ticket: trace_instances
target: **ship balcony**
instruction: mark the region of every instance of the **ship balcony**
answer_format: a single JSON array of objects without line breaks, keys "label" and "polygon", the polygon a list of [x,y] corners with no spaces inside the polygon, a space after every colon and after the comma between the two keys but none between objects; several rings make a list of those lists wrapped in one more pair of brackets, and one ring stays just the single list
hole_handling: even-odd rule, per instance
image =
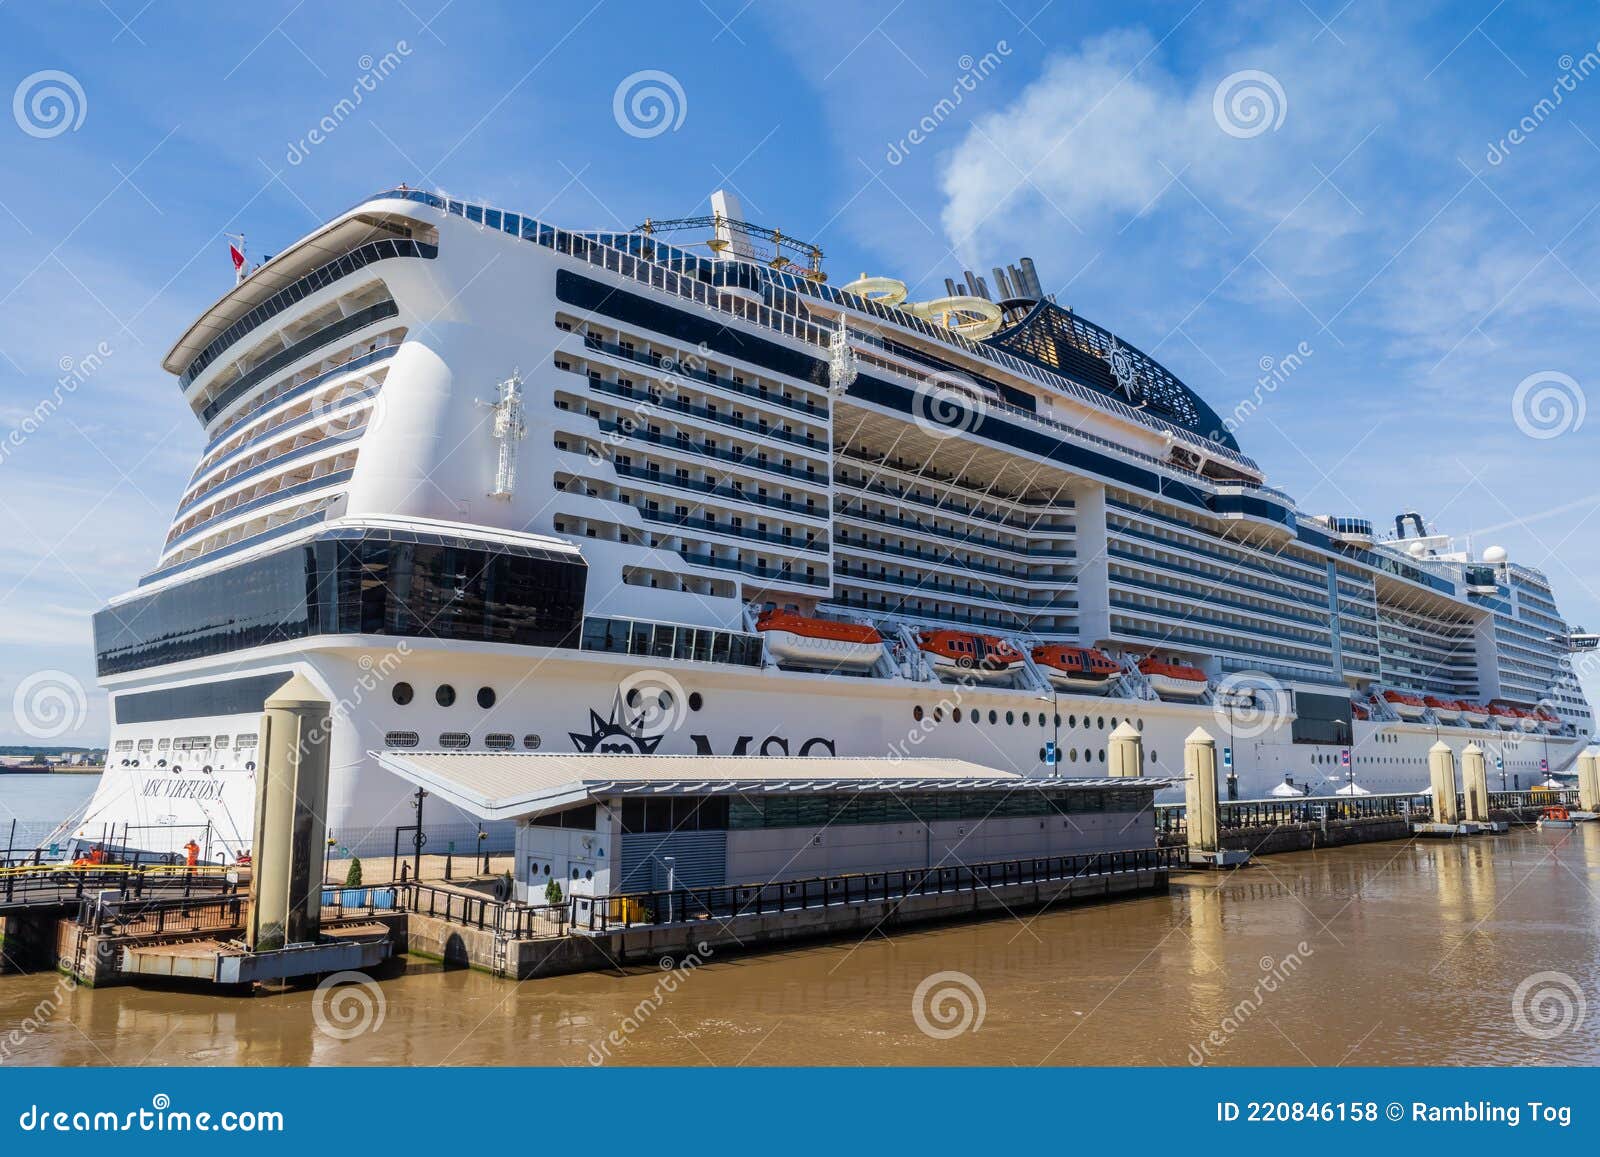
[{"label": "ship balcony", "polygon": [[1028,569],[1009,568],[995,563],[979,562],[958,557],[950,551],[926,551],[873,542],[863,538],[852,539],[842,529],[835,532],[834,547],[836,552],[847,552],[853,555],[877,555],[895,559],[906,558],[925,563],[944,572],[956,574],[967,572],[1000,578],[1008,582],[1035,587],[1049,587],[1076,582],[1073,574],[1037,574]]},{"label": "ship balcony", "polygon": [[[923,575],[895,575],[882,568],[875,572],[863,567],[852,567],[840,561],[833,570],[837,578],[891,589],[899,593],[942,595],[963,601],[975,602],[1003,608],[1025,608],[1046,611],[1069,609],[1075,610],[1078,604],[1074,599],[1055,596],[1010,595],[981,584],[961,585],[942,581]],[[1063,588],[1072,585],[1062,582]]]},{"label": "ship balcony", "polygon": [[835,521],[868,528],[886,527],[938,543],[973,550],[982,550],[1019,559],[1070,560],[1077,558],[1077,550],[1068,547],[1030,546],[987,538],[952,527],[947,528],[913,519],[899,518],[874,510],[868,510],[842,497],[836,500],[834,508]]},{"label": "ship balcony", "polygon": [[1336,542],[1369,549],[1376,541],[1371,521],[1362,518],[1343,516],[1329,516],[1318,520],[1327,530],[1331,538]]}]

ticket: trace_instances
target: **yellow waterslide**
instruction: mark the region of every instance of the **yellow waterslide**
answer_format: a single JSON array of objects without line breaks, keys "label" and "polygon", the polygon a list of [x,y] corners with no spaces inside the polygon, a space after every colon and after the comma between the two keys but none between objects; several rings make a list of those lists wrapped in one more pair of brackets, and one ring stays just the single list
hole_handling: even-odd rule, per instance
[{"label": "yellow waterslide", "polygon": [[998,306],[985,298],[969,295],[946,296],[921,302],[907,302],[907,286],[899,279],[864,275],[843,286],[844,291],[888,307],[895,307],[932,323],[949,329],[969,339],[980,340],[994,334],[1002,326],[1002,313]]}]

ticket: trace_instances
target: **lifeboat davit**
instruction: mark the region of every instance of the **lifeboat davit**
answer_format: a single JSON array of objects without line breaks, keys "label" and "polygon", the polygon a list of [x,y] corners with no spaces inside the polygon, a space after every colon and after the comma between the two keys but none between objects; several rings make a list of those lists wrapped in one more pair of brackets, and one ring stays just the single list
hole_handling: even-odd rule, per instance
[{"label": "lifeboat davit", "polygon": [[1384,699],[1401,718],[1407,720],[1421,720],[1427,709],[1427,705],[1422,697],[1399,691],[1388,690],[1383,693]]},{"label": "lifeboat davit", "polygon": [[870,626],[809,617],[790,611],[768,610],[757,619],[756,628],[764,638],[768,651],[780,666],[796,666],[837,670],[867,670],[874,666],[882,656],[884,648],[882,637],[876,629]]},{"label": "lifeboat davit", "polygon": [[1024,666],[1024,656],[1014,645],[999,637],[952,630],[934,630],[920,635],[918,645],[939,675],[983,682],[1000,682],[1010,678]]},{"label": "lifeboat davit", "polygon": [[1370,709],[1366,706],[1360,703],[1352,703],[1352,714],[1354,719],[1358,720],[1365,721],[1370,719]]},{"label": "lifeboat davit", "polygon": [[1424,702],[1441,723],[1453,723],[1459,721],[1461,714],[1461,706],[1459,702],[1430,695],[1423,698]]},{"label": "lifeboat davit", "polygon": [[1162,661],[1150,656],[1140,660],[1138,666],[1158,695],[1164,699],[1196,699],[1207,691],[1209,684],[1207,676],[1198,668],[1185,664]]},{"label": "lifeboat davit", "polygon": [[1461,701],[1459,705],[1461,709],[1461,717],[1464,722],[1476,725],[1482,725],[1488,723],[1490,716],[1488,709],[1479,704]]},{"label": "lifeboat davit", "polygon": [[1489,715],[1501,724],[1502,728],[1515,729],[1520,725],[1518,715],[1515,709],[1499,704],[1488,704],[1487,710]]},{"label": "lifeboat davit", "polygon": [[1120,669],[1115,661],[1097,649],[1054,644],[1043,644],[1032,648],[1031,656],[1053,686],[1061,690],[1092,694],[1104,694],[1116,683],[1120,675]]}]

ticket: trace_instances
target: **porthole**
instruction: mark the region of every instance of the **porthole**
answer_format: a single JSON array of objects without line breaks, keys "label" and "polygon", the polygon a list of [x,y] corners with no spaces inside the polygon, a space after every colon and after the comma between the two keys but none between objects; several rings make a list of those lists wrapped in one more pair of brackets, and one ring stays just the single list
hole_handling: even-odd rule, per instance
[{"label": "porthole", "polygon": [[470,734],[462,732],[444,732],[439,735],[439,747],[449,750],[466,749],[470,744]]},{"label": "porthole", "polygon": [[920,704],[913,707],[913,716],[914,720],[919,722],[923,719],[924,713],[923,707]]},{"label": "porthole", "polygon": [[1141,717],[1137,722],[1137,726],[1141,733],[1143,733],[1145,729],[1145,722]]},{"label": "porthole", "polygon": [[688,705],[691,711],[698,712],[703,707],[703,698],[700,692],[691,692],[688,697]]},{"label": "porthole", "polygon": [[478,689],[476,696],[477,703],[480,708],[486,710],[493,708],[497,698],[496,693],[492,687],[484,686]]},{"label": "porthole", "polygon": [[988,715],[989,723],[994,726],[997,722],[998,718],[996,710],[990,709]]},{"label": "porthole", "polygon": [[1069,762],[1076,763],[1078,760],[1078,749],[1074,748],[1069,750]]},{"label": "porthole", "polygon": [[943,718],[943,711],[942,707],[936,706],[933,712],[933,718],[934,722],[941,722]]},{"label": "porthole", "polygon": [[1153,764],[1158,763],[1158,757],[1155,751],[1153,749],[1149,754],[1149,762]]},{"label": "porthole", "polygon": [[958,707],[952,708],[952,721],[958,723],[962,721],[962,709]]},{"label": "porthole", "polygon": [[970,721],[975,725],[979,725],[981,722],[981,712],[977,709],[973,709],[970,713]]},{"label": "porthole", "polygon": [[1061,727],[1062,721],[1061,717],[1057,713],[1054,717],[1054,726],[1059,729]]},{"label": "porthole", "polygon": [[206,765],[201,768],[202,774],[208,775],[212,774],[214,769],[212,765]]},{"label": "porthole", "polygon": [[1039,748],[1039,761],[1043,764],[1047,758],[1047,753],[1044,747]]},{"label": "porthole", "polygon": [[1008,726],[1014,725],[1014,712],[1008,710],[1005,715],[1005,721]]},{"label": "porthole", "polygon": [[1106,754],[1105,749],[1100,749],[1098,756],[1099,762],[1103,764],[1106,762]]},{"label": "porthole", "polygon": [[1031,713],[1025,710],[1022,715],[1022,724],[1025,726],[1031,726]]},{"label": "porthole", "polygon": [[511,750],[516,742],[514,736],[508,733],[491,733],[485,736],[485,746],[491,750]]},{"label": "porthole", "polygon": [[531,733],[523,736],[522,744],[525,750],[538,750],[542,744],[542,738],[539,734]]},{"label": "porthole", "polygon": [[448,684],[441,684],[436,688],[435,698],[438,705],[447,708],[453,705],[456,699],[456,692],[453,686]]},{"label": "porthole", "polygon": [[182,767],[179,765],[173,765],[171,771],[176,775],[182,773]]},{"label": "porthole", "polygon": [[1068,720],[1068,728],[1075,728],[1077,721],[1075,715],[1069,715]]},{"label": "porthole", "polygon": [[1104,717],[1099,717],[1097,720],[1097,728],[1103,730],[1106,726]]},{"label": "porthole", "polygon": [[1093,754],[1092,749],[1085,748],[1083,751],[1083,759],[1085,763],[1092,762]]},{"label": "porthole", "polygon": [[[392,748],[415,748],[419,742],[419,735],[413,731],[391,731],[385,734],[385,746]],[[253,767],[255,765],[251,764],[247,766]]]},{"label": "porthole", "polygon": [[391,697],[394,703],[401,706],[409,705],[414,696],[413,687],[407,682],[402,681],[395,683],[391,689]]}]

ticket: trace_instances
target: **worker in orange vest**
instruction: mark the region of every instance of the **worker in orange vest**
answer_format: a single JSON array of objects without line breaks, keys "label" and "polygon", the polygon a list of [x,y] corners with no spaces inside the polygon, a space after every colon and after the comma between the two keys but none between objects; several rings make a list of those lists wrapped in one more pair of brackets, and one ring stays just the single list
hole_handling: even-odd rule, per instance
[{"label": "worker in orange vest", "polygon": [[197,866],[199,857],[200,849],[197,843],[191,839],[184,847],[184,851],[186,855],[186,865],[191,868]]}]

